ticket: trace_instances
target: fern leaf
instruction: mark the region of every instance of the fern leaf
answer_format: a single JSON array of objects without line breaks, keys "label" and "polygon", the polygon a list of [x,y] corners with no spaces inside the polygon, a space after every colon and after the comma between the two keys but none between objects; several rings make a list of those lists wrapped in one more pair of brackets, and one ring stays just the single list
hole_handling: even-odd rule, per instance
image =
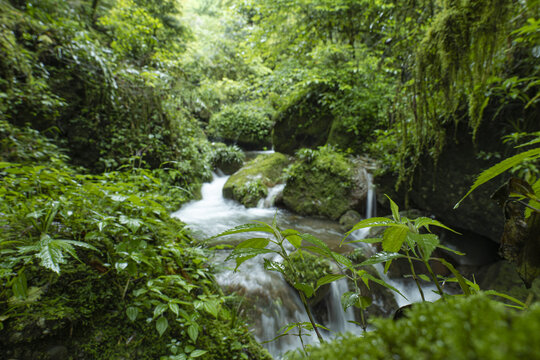
[{"label": "fern leaf", "polygon": [[506,171],[511,168],[519,164],[525,160],[534,160],[540,157],[540,147],[535,149],[534,149],[515,155],[500,162],[484,171],[479,175],[474,183],[469,190],[465,195],[454,207],[454,209],[458,208],[462,201],[473,191],[478,187],[483,184]]}]

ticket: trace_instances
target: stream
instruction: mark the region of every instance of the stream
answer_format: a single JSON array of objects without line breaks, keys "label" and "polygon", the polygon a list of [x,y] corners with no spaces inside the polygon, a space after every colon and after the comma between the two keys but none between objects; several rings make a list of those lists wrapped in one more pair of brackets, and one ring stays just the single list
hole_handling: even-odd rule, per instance
[{"label": "stream", "polygon": [[[307,322],[308,320],[296,291],[288,285],[279,273],[264,270],[260,257],[256,257],[245,262],[234,273],[235,261],[225,261],[231,250],[217,250],[212,260],[218,271],[215,278],[227,294],[234,293],[244,296],[252,309],[249,313],[243,315],[251,319],[252,331],[256,338],[276,359],[280,359],[285,352],[301,347],[299,336],[284,336],[274,341],[269,341],[276,337],[280,328],[292,322]],[[202,199],[188,203],[171,215],[186,223],[196,238],[205,239],[242,224],[254,221],[261,221],[269,223],[276,217],[278,226],[282,229],[292,228],[302,232],[309,233],[324,241],[334,251],[343,252],[352,251],[351,247],[338,247],[344,235],[342,228],[338,223],[329,220],[300,216],[273,206],[273,201],[283,189],[283,185],[278,185],[270,190],[267,198],[260,202],[256,208],[247,208],[235,201],[223,198],[222,189],[229,176],[221,176],[214,174],[213,181],[202,186]],[[360,334],[363,329],[349,322],[355,320],[352,310],[343,311],[340,303],[341,295],[349,290],[345,279],[331,283],[329,293],[323,301],[324,317],[315,320],[332,331],[323,333],[323,337],[330,338],[335,334],[349,331]],[[402,292],[408,300],[395,293],[397,304],[401,306],[421,300],[413,279],[393,280],[382,274],[382,264],[377,269],[383,279]],[[370,186],[365,217],[375,216],[376,207],[375,193]],[[438,297],[429,286],[424,289],[428,301],[435,301]],[[234,235],[236,243],[254,236],[253,232]],[[319,342],[314,336],[303,336],[303,344],[311,344]],[[356,240],[362,238],[367,232],[363,229],[352,235]],[[231,240],[224,243],[235,245]]]}]

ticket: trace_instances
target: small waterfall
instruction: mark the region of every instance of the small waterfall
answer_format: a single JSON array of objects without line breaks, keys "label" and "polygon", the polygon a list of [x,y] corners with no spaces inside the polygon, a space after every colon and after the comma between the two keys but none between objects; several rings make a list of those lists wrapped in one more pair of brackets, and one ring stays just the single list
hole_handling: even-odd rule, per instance
[{"label": "small waterfall", "polygon": [[[234,261],[225,262],[229,250],[215,251],[213,263],[221,269],[215,278],[226,293],[235,293],[246,298],[248,303],[246,307],[247,317],[252,320],[253,332],[259,342],[275,339],[281,327],[294,322],[307,322],[308,319],[296,291],[286,283],[279,273],[267,271],[263,268],[261,258],[253,258],[243,263],[238,272],[234,272]],[[335,248],[342,238],[339,225],[326,220],[302,217],[271,207],[274,200],[283,189],[284,185],[278,185],[270,190],[268,195],[258,208],[247,208],[231,200],[222,198],[222,189],[229,176],[214,175],[213,182],[202,185],[202,199],[188,203],[172,215],[187,223],[193,233],[203,239],[216,235],[230,228],[256,220],[270,223],[277,214],[278,223],[283,229],[288,227],[311,233]],[[345,314],[341,307],[341,295],[349,289],[346,280],[341,280],[330,285],[330,289],[324,300],[326,308],[325,320],[315,319],[333,332],[322,336],[331,337],[338,332],[360,330],[349,322],[355,319],[351,308]],[[299,348],[302,344],[297,336],[285,336],[264,344],[274,358],[279,359],[287,351]],[[313,344],[319,342],[313,333],[311,336],[303,336],[303,344]],[[236,238],[251,237],[254,234],[236,234]],[[290,332],[296,333],[295,329]]]},{"label": "small waterfall", "polygon": [[375,188],[373,182],[373,177],[368,171],[364,169],[367,184],[366,184],[368,189],[367,192],[366,207],[366,211],[365,218],[369,218],[377,216],[376,213],[376,197]]},{"label": "small waterfall", "polygon": [[282,193],[284,188],[285,188],[285,184],[278,184],[268,190],[268,194],[266,198],[264,199],[259,200],[257,207],[260,208],[270,208],[274,206],[276,198]]}]

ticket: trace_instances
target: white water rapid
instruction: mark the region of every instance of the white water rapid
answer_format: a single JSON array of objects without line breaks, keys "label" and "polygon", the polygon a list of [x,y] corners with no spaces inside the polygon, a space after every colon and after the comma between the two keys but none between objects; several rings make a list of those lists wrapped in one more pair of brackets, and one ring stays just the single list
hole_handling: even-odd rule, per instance
[{"label": "white water rapid", "polygon": [[[273,201],[284,187],[279,185],[269,191],[268,197],[260,202],[257,208],[246,208],[234,201],[223,198],[222,189],[229,176],[214,175],[213,181],[202,186],[202,199],[188,203],[171,215],[180,219],[187,224],[197,238],[206,239],[236,226],[256,220],[270,223],[276,215],[278,224],[282,229],[291,228],[314,235],[328,244],[334,251],[339,251],[338,246],[344,234],[337,223],[320,219],[302,217],[273,207]],[[216,266],[221,269],[215,278],[226,293],[235,293],[246,297],[246,301],[254,305],[247,315],[252,320],[254,333],[258,341],[263,342],[271,340],[277,336],[280,328],[292,322],[304,322],[308,320],[296,291],[289,286],[278,273],[267,271],[263,268],[261,259],[257,257],[244,262],[236,273],[232,270],[236,267],[233,261],[225,262],[230,250],[217,250],[213,259]],[[340,300],[343,293],[349,291],[347,282],[343,279],[331,284],[328,294],[322,303],[326,308],[316,312],[324,314],[324,318],[315,320],[333,331],[323,336],[328,337],[346,331],[361,333],[361,328],[349,322],[355,319],[351,309],[343,313]],[[279,360],[286,351],[301,347],[300,339],[295,336],[284,336],[276,340],[263,344],[275,358]],[[407,297],[408,301],[396,294],[396,300],[400,306],[419,300],[418,290],[412,287],[412,280],[394,281],[384,275],[380,267],[379,271],[383,279],[398,289]],[[375,193],[370,182],[367,198],[366,217],[373,217],[376,212]],[[315,335],[303,338],[304,344],[317,343]],[[367,231],[354,233],[354,238],[358,239],[366,235]],[[235,238],[250,237],[254,234],[237,234]],[[433,293],[426,288],[426,295]],[[367,174],[367,178],[371,183],[371,175]]]}]

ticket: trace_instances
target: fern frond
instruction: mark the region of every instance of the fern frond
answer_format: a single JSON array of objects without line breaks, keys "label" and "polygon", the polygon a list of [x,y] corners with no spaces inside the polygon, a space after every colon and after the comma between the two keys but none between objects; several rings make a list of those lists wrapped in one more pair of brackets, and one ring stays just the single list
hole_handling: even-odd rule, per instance
[{"label": "fern frond", "polygon": [[458,208],[462,201],[473,191],[478,187],[483,184],[506,171],[515,166],[519,164],[525,160],[534,160],[540,157],[540,147],[535,149],[534,149],[515,155],[500,162],[484,171],[479,175],[474,183],[469,190],[465,195],[454,207],[454,209]]}]

